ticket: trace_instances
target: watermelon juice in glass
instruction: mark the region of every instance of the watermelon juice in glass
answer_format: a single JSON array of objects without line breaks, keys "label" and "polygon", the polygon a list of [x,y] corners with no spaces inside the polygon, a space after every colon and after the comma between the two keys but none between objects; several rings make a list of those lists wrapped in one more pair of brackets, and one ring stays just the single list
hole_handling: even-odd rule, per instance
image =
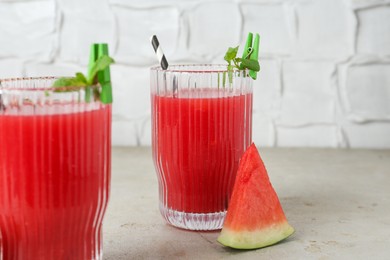
[{"label": "watermelon juice in glass", "polygon": [[48,259],[102,259],[102,221],[108,201],[110,182],[111,105],[102,103],[98,100],[85,101],[85,89],[76,88],[75,90],[66,92],[55,92],[51,88],[54,78],[26,78],[20,79],[0,80],[0,234],[2,242],[3,260]]},{"label": "watermelon juice in glass", "polygon": [[167,222],[177,227],[194,230],[210,230],[221,229],[231,194],[240,158],[251,142],[252,116],[252,79],[244,75],[244,71],[235,71],[231,74],[227,73],[225,65],[175,65],[166,70],[156,67],[151,69],[152,136],[153,157],[159,183],[160,211]]}]

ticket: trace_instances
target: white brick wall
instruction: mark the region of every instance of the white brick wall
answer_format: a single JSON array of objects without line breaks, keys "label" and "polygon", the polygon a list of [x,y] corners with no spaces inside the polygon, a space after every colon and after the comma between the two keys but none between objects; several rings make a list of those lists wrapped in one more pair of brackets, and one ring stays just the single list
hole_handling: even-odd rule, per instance
[{"label": "white brick wall", "polygon": [[262,38],[260,55],[262,71],[254,85],[253,139],[260,146],[367,147],[390,148],[390,0],[218,0],[213,1],[197,0],[23,0],[16,1],[0,0],[0,77],[38,76],[49,75],[71,75],[78,70],[86,70],[90,42],[106,42],[110,44],[110,52],[117,62],[112,68],[112,77],[114,89],[113,128],[113,145],[150,145],[149,67],[157,63],[149,42],[150,34],[157,34],[170,63],[221,63],[227,47],[244,43],[247,31],[259,32]]}]

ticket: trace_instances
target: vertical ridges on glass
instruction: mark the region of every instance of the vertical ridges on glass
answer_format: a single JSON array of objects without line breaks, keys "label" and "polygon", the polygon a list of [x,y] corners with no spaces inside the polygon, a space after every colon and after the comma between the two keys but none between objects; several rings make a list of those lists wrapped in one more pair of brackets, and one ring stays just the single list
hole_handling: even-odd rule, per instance
[{"label": "vertical ridges on glass", "polygon": [[[160,210],[165,219],[173,225],[181,228],[197,230],[208,230],[217,229],[222,226],[238,165],[239,158],[249,144],[251,137],[249,117],[252,115],[249,109],[252,91],[250,77],[244,77],[240,72],[234,73],[232,83],[222,88],[224,72],[217,67],[206,65],[190,66],[171,66],[169,70],[163,71],[156,69],[151,69],[152,133],[153,155],[159,183],[160,195]],[[208,132],[213,124],[213,132]],[[214,201],[210,199],[210,195],[214,197]],[[173,194],[179,198],[172,198]]]},{"label": "vertical ridges on glass", "polygon": [[[57,95],[47,96],[43,92],[26,94],[22,91],[16,94],[9,90],[6,94],[19,102],[18,108],[0,112],[0,141],[7,140],[12,137],[12,145],[9,140],[4,146],[10,148],[6,153],[0,148],[0,199],[1,206],[0,213],[0,228],[7,247],[7,260],[20,259],[36,259],[40,258],[51,259],[101,259],[102,252],[101,235],[101,222],[108,199],[110,169],[102,165],[110,165],[110,141],[109,137],[111,126],[111,105],[97,105],[95,101],[85,106],[79,102],[78,94],[65,94],[62,100]],[[45,79],[31,79],[32,82],[25,82],[23,86],[36,88],[54,81]],[[4,211],[4,207],[11,207],[8,198],[14,200],[15,212],[24,212],[12,217]],[[4,126],[5,118],[11,123],[10,117],[16,118],[17,125],[12,129]],[[23,100],[33,100],[32,108],[25,114]],[[18,162],[18,168],[14,170],[4,163],[12,159]],[[6,169],[13,171],[6,183],[2,181],[6,173]],[[87,205],[82,203],[93,196],[95,201]],[[96,231],[87,231],[86,225]],[[21,143],[15,142],[14,134]],[[22,83],[15,82],[20,88]],[[55,232],[57,236],[52,236],[51,232]],[[20,228],[26,224],[25,230]],[[31,164],[27,163],[31,157]],[[95,195],[101,198],[96,200]]]}]

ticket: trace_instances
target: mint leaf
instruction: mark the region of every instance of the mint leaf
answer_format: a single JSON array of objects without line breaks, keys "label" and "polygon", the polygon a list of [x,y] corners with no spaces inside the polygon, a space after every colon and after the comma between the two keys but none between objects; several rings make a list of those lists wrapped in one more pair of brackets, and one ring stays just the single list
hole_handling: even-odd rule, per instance
[{"label": "mint leaf", "polygon": [[246,68],[250,70],[258,72],[259,70],[260,72],[260,67],[259,62],[255,60],[244,59],[241,61],[241,65],[244,69]]},{"label": "mint leaf", "polygon": [[88,76],[88,80],[86,81],[90,84],[93,84],[96,76],[98,72],[103,70],[107,68],[110,64],[114,63],[114,60],[110,57],[106,55],[102,55],[101,57],[96,60],[92,67]]},{"label": "mint leaf", "polygon": [[76,75],[76,79],[80,81],[81,82],[85,82],[83,83],[88,84],[88,82],[84,74],[80,72],[77,72]]},{"label": "mint leaf", "polygon": [[254,44],[257,46],[255,50],[250,47],[247,39],[247,46],[242,57],[236,57],[237,55],[239,46],[235,47],[229,47],[223,59],[228,62],[227,70],[229,77],[229,83],[232,83],[233,79],[234,70],[239,70],[244,72],[244,75],[248,75],[255,79],[257,78],[257,72],[260,71],[260,66],[258,60],[258,40],[259,38],[257,34]]},{"label": "mint leaf", "polygon": [[[110,82],[102,84],[102,90],[95,88],[91,87],[99,83],[97,77],[98,72],[106,69],[110,64],[114,63],[113,59],[107,55],[103,55],[91,64],[91,68],[89,72],[89,76],[87,78],[82,72],[77,72],[74,77],[66,77],[58,78],[53,84],[54,92],[63,92],[78,91],[84,88],[85,92],[85,100],[87,103],[90,102],[92,97],[97,100],[101,100],[104,104],[112,103],[112,98],[106,98],[107,94],[104,93],[104,88],[110,88],[109,91],[111,91],[111,86]],[[48,92],[44,94],[51,94]]]},{"label": "mint leaf", "polygon": [[229,47],[227,52],[226,53],[224,57],[225,60],[230,63],[230,61],[232,61],[235,57],[236,59],[236,57],[238,50],[239,46],[235,47],[236,48]]},{"label": "mint leaf", "polygon": [[53,84],[53,87],[57,88],[60,87],[68,87],[70,86],[75,87],[81,87],[86,86],[86,82],[83,81],[78,78],[65,77],[57,79]]}]

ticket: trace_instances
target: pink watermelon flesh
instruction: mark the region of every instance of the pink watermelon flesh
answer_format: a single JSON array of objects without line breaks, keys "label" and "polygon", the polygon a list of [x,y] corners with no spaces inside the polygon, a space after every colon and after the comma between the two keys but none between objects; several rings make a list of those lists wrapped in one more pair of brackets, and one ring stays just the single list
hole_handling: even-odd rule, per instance
[{"label": "pink watermelon flesh", "polygon": [[242,156],[236,178],[230,203],[225,221],[220,235],[217,240],[223,245],[239,249],[253,249],[268,246],[276,243],[286,238],[292,234],[294,230],[288,223],[277,195],[270,182],[266,169],[255,145],[253,143]]}]

